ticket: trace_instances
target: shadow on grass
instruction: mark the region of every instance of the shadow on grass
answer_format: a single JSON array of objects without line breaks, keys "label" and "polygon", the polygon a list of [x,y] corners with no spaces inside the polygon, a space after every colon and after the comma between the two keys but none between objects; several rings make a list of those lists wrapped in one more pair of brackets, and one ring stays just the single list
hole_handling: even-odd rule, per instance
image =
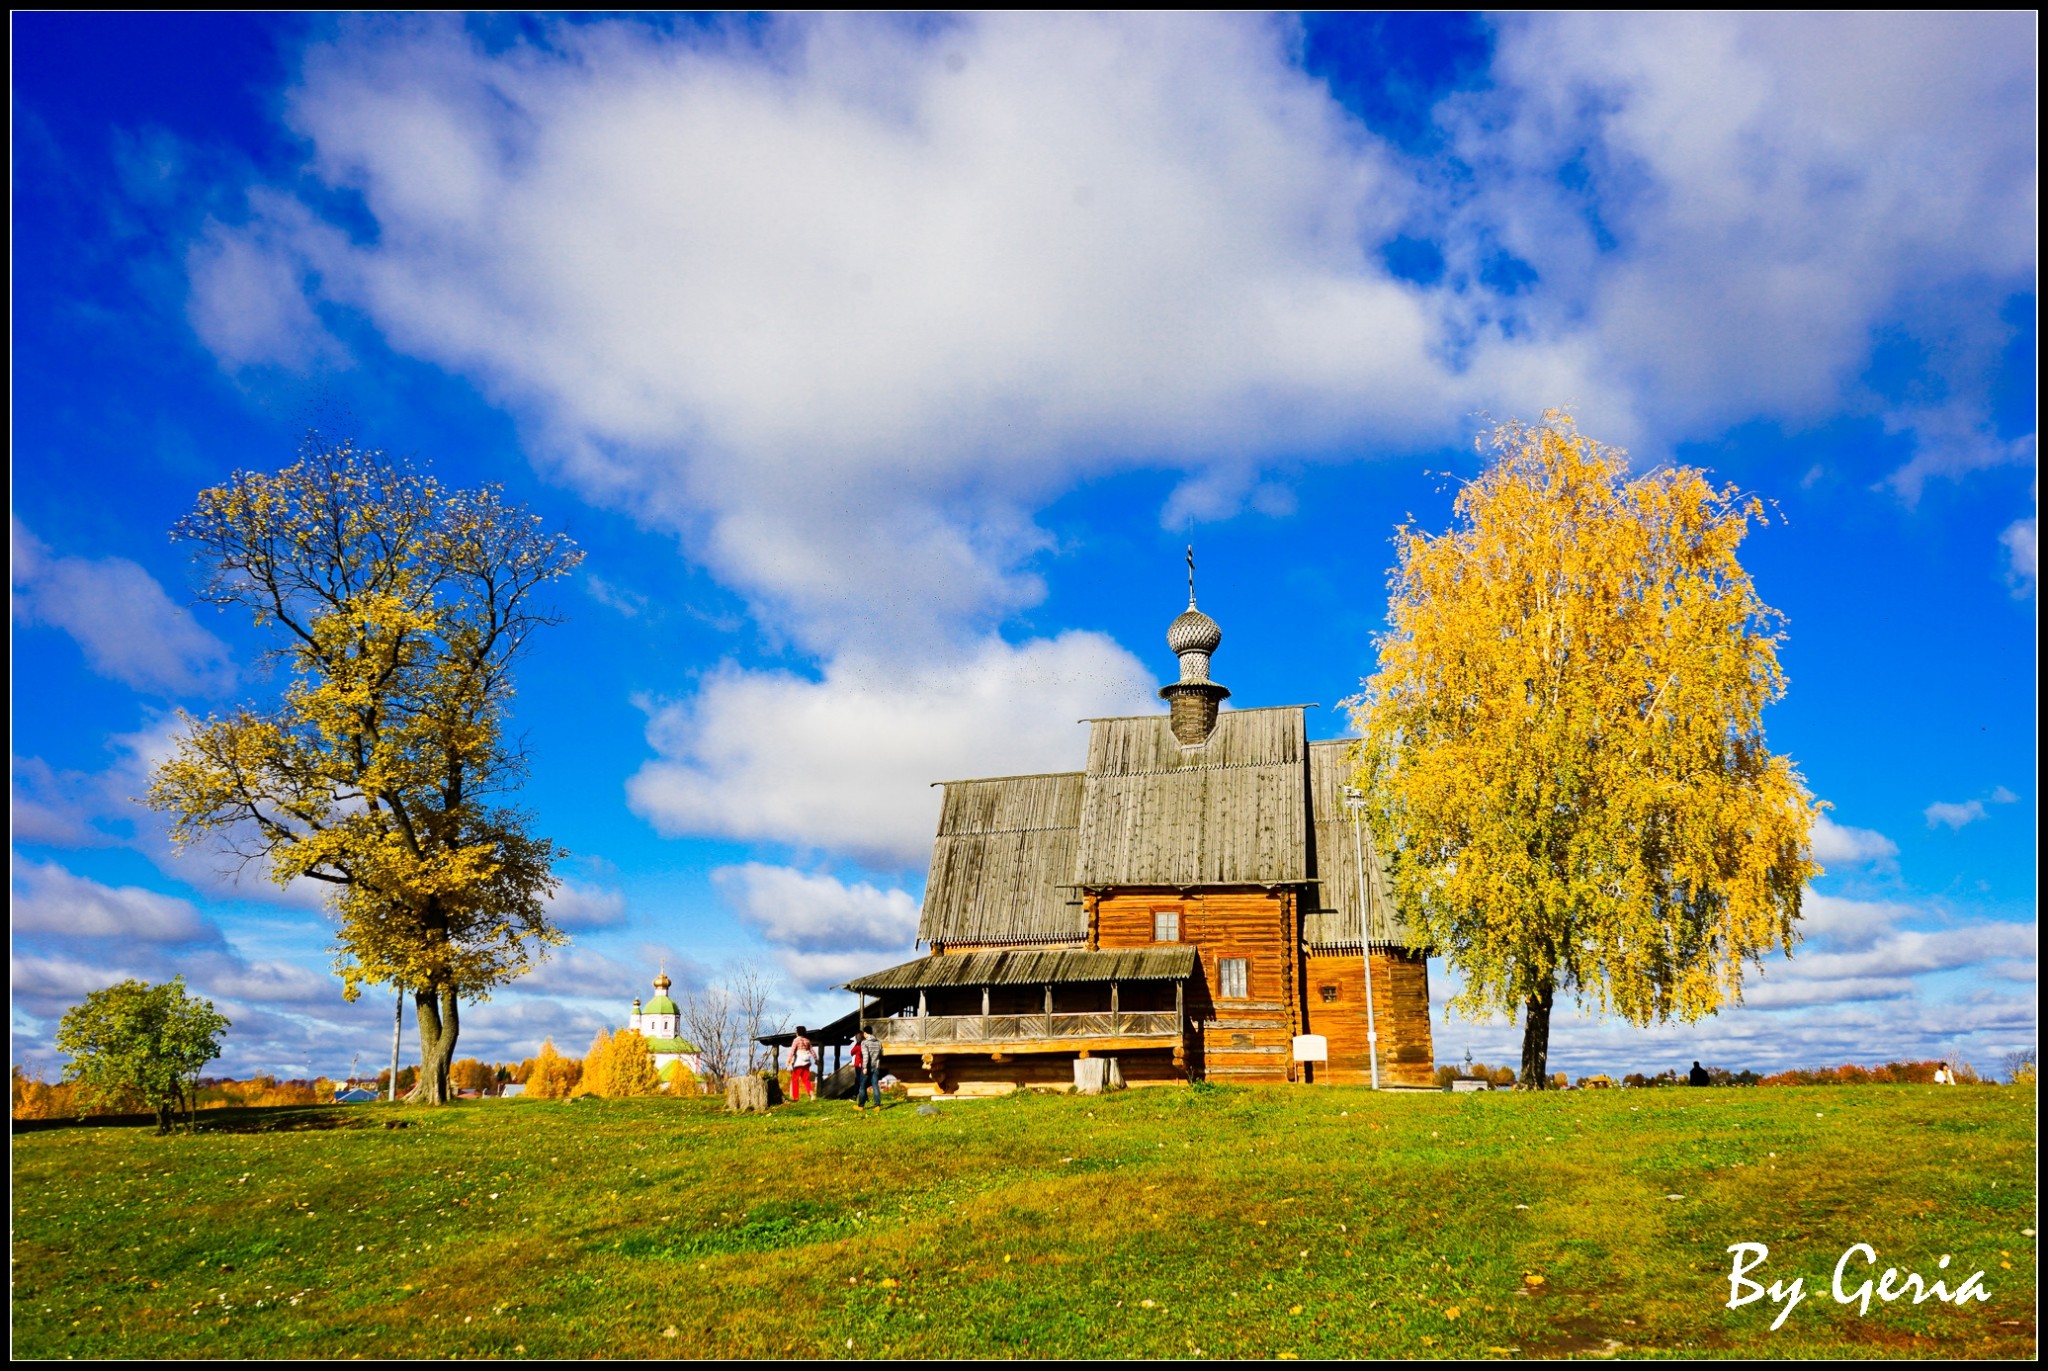
[{"label": "shadow on grass", "polygon": [[[253,1133],[292,1132],[375,1127],[382,1121],[360,1112],[362,1106],[247,1106],[203,1109],[196,1112],[192,1131],[203,1133]],[[49,1119],[12,1119],[13,1135],[62,1129],[93,1128],[156,1128],[157,1120],[153,1114],[121,1114]],[[184,1120],[178,1119],[176,1132],[185,1132]]]}]

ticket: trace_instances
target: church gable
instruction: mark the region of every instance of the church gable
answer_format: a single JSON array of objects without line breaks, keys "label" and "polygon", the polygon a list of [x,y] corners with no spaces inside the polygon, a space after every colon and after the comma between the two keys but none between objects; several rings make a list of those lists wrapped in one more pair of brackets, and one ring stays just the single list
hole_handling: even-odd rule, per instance
[{"label": "church gable", "polygon": [[1263,885],[1299,883],[1309,878],[1304,710],[1301,706],[1221,712],[1203,743],[1191,747],[1178,740],[1168,716],[1093,720],[1073,881],[1081,887]]}]

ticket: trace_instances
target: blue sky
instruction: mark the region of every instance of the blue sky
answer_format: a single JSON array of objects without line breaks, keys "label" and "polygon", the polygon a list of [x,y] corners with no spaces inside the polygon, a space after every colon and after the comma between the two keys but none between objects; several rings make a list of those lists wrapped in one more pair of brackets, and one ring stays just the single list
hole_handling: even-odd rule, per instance
[{"label": "blue sky", "polygon": [[[1560,1014],[1552,1052],[1563,1070],[1652,1070],[1701,1058],[1740,1068],[1959,1053],[1986,1067],[2036,1034],[2035,24],[2032,16],[1046,16],[567,20],[38,14],[14,18],[13,1059],[52,1066],[55,1016],[116,975],[185,975],[235,1019],[224,1067],[333,1075],[388,1053],[390,1000],[342,1003],[317,900],[170,850],[133,799],[178,721],[270,690],[249,625],[189,606],[192,570],[166,533],[200,489],[237,469],[283,466],[309,426],[422,458],[452,482],[500,481],[589,553],[522,677],[518,716],[536,761],[524,800],[572,854],[557,911],[575,942],[536,976],[465,1014],[461,1052],[511,1059],[618,1024],[661,960],[687,985],[747,957],[775,970],[795,1016],[838,1013],[835,980],[910,955],[940,779],[1078,767],[1085,716],[1154,709],[1190,537],[1224,642],[1214,668],[1241,706],[1311,701],[1314,734],[1338,736],[1382,622],[1393,524],[1441,528],[1486,422],[1563,405],[1641,464],[1687,460],[1774,501],[1783,517],[1747,547],[1764,598],[1789,615],[1789,694],[1767,726],[1832,810],[1800,952],[1767,967],[1739,1011],[1649,1030]],[[1438,1058],[1512,1058],[1513,1027],[1437,1018]]]}]

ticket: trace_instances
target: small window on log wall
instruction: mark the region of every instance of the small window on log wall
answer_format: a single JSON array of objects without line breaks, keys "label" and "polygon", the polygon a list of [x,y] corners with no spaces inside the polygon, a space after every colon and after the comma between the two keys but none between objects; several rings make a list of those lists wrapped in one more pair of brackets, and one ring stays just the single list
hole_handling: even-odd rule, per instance
[{"label": "small window on log wall", "polygon": [[1334,1003],[1338,997],[1338,987],[1334,985],[1323,985],[1319,987],[1321,999],[1324,1003]]},{"label": "small window on log wall", "polygon": [[1226,958],[1219,961],[1220,994],[1223,998],[1248,998],[1247,977],[1248,960],[1240,958]]},{"label": "small window on log wall", "polygon": [[1179,938],[1179,911],[1167,910],[1154,910],[1153,915],[1153,941],[1158,942],[1177,942]]}]

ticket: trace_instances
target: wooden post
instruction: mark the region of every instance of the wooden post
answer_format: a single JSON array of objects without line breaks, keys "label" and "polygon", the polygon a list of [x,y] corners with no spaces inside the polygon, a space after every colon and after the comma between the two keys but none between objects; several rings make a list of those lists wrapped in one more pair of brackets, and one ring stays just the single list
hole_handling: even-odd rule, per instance
[{"label": "wooden post", "polygon": [[1112,1035],[1120,1031],[1120,1025],[1119,1021],[1120,1011],[1119,982],[1111,981],[1111,998],[1111,1027]]},{"label": "wooden post", "polygon": [[1051,985],[1047,984],[1044,988],[1044,1013],[1049,1017],[1053,1012],[1053,993]]},{"label": "wooden post", "polygon": [[1186,1047],[1185,982],[1176,980],[1175,984],[1177,1033],[1173,1057],[1176,1066],[1184,1066]]},{"label": "wooden post", "polygon": [[991,1015],[991,994],[990,987],[984,985],[982,1000],[982,1016],[985,1018]]},{"label": "wooden post", "polygon": [[917,1016],[921,1019],[927,1017],[926,991],[921,987],[918,992],[918,1003]]}]

